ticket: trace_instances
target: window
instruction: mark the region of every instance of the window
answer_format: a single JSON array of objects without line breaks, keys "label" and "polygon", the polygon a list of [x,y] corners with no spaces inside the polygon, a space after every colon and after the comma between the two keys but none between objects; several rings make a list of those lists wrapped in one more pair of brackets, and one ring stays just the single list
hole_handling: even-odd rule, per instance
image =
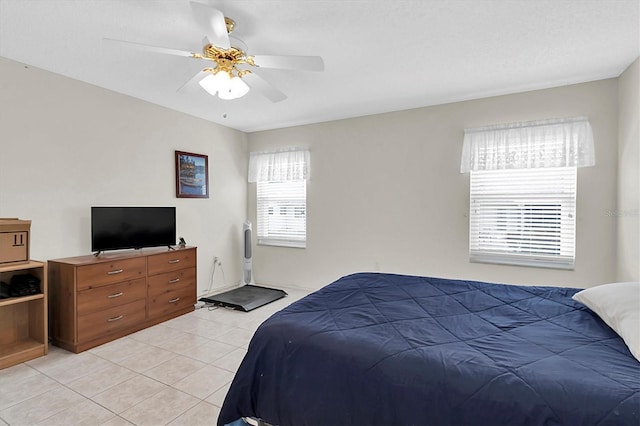
[{"label": "window", "polygon": [[595,165],[593,136],[590,124],[586,117],[571,117],[495,125],[465,130],[460,173],[470,172],[470,217],[469,252],[471,261],[518,265],[573,269],[575,258],[577,168]]},{"label": "window", "polygon": [[306,247],[306,180],[273,182],[257,182],[257,225],[258,244],[262,244],[295,247]]},{"label": "window", "polygon": [[257,234],[258,244],[302,248],[306,247],[306,181],[309,171],[309,151],[302,149],[290,149],[282,151],[254,153],[250,153],[249,172],[249,182],[257,182]]},{"label": "window", "polygon": [[573,269],[575,249],[576,168],[572,167],[556,168],[474,171],[471,172],[470,207],[470,257],[471,261]]}]

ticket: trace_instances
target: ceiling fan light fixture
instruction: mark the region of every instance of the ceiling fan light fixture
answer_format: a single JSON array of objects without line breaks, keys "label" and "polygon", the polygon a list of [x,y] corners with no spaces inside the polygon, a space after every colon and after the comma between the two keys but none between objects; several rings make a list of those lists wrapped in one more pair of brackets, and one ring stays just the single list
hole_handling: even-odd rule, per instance
[{"label": "ceiling fan light fixture", "polygon": [[204,88],[207,92],[213,96],[217,94],[220,99],[227,100],[237,99],[245,95],[249,92],[249,86],[238,76],[232,76],[227,72],[222,70],[213,74],[209,74],[199,82],[200,86]]},{"label": "ceiling fan light fixture", "polygon": [[[249,92],[249,86],[243,81],[241,77],[236,76],[236,77],[231,78],[230,82],[229,93],[232,97],[231,99],[239,98],[245,95]],[[220,91],[219,94],[220,97]]]},{"label": "ceiling fan light fixture", "polygon": [[199,82],[200,86],[207,91],[210,95],[215,96],[216,96],[218,89],[218,85],[215,78],[213,74],[209,74],[201,80]]}]

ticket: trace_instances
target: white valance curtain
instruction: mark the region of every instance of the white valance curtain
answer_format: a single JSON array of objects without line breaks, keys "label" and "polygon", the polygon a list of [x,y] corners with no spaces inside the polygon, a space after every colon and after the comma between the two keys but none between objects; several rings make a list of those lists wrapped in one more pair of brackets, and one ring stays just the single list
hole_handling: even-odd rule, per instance
[{"label": "white valance curtain", "polygon": [[593,137],[591,127],[586,117],[574,117],[497,125],[478,128],[465,129],[461,167],[460,172],[465,173],[470,171],[533,168],[568,167],[578,167],[593,166],[595,162]]},{"label": "white valance curtain", "polygon": [[303,180],[308,179],[309,175],[309,162],[310,154],[308,149],[300,148],[292,148],[284,150],[265,152],[250,152],[249,161],[248,182],[277,182]]}]

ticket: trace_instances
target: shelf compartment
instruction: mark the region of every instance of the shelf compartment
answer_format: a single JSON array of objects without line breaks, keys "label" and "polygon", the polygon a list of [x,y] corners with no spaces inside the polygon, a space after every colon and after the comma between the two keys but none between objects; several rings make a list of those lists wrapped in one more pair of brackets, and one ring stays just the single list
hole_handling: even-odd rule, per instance
[{"label": "shelf compartment", "polygon": [[47,351],[46,345],[31,338],[25,338],[27,339],[12,342],[11,344],[0,344],[0,369],[12,366],[38,357],[46,355]]},{"label": "shelf compartment", "polygon": [[25,263],[0,266],[0,281],[9,282],[12,276],[27,273],[34,275],[40,280],[41,293],[25,296],[0,299],[0,369],[14,365],[45,355],[48,350],[47,285],[46,263],[30,261]]}]

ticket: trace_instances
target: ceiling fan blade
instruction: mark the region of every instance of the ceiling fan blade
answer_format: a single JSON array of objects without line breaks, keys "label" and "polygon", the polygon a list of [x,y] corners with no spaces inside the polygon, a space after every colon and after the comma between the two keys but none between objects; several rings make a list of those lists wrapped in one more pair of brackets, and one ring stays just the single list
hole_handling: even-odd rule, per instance
[{"label": "ceiling fan blade", "polygon": [[282,92],[269,83],[261,77],[256,74],[252,72],[245,75],[241,78],[252,88],[250,89],[256,90],[272,102],[276,103],[287,99],[287,95]]},{"label": "ceiling fan blade", "polygon": [[176,90],[177,92],[181,91],[186,88],[195,88],[197,83],[202,80],[202,79],[208,75],[208,72],[202,70],[197,73],[190,79],[181,86]]},{"label": "ceiling fan blade", "polygon": [[207,28],[207,35],[211,43],[218,48],[227,49],[231,48],[224,15],[222,12],[207,5],[197,2],[191,1],[191,6],[197,20]]},{"label": "ceiling fan blade", "polygon": [[186,57],[193,57],[194,53],[189,51],[149,45],[128,41],[108,38],[103,38],[103,40],[110,42],[122,43],[142,50],[158,53],[168,54]]},{"label": "ceiling fan blade", "polygon": [[293,56],[271,55],[253,55],[254,61],[257,66],[267,68],[290,69],[296,70],[317,71],[324,71],[324,62],[321,56]]}]

